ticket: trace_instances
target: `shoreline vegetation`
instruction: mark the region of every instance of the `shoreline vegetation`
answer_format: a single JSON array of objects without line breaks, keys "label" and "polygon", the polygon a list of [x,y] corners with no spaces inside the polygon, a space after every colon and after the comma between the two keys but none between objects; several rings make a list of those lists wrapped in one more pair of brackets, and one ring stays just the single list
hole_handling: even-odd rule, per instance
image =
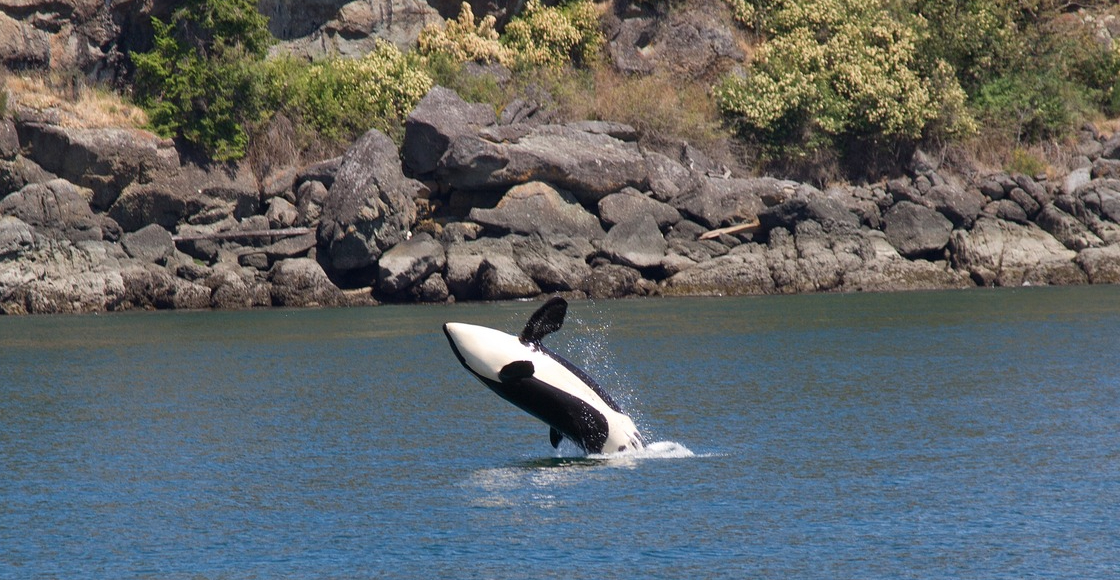
[{"label": "shoreline vegetation", "polygon": [[0,33],[24,40],[0,47],[0,311],[7,314],[502,300],[561,294],[570,297],[774,294],[1120,283],[1120,133],[1112,135],[1120,108],[1120,9],[1106,2],[980,0],[963,6],[920,0],[712,0],[500,3],[484,14],[468,3],[352,2],[330,10],[282,0],[187,0],[134,9],[53,2],[13,11],[0,8]]}]

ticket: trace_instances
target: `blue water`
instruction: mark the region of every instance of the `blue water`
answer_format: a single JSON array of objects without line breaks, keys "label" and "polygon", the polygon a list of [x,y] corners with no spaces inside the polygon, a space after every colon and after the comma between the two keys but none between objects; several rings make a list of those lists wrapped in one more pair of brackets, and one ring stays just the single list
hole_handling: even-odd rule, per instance
[{"label": "blue water", "polygon": [[634,416],[653,447],[642,455],[584,458],[571,448],[552,451],[545,426],[495,396],[467,374],[451,355],[439,326],[450,319],[518,331],[536,303],[352,309],[127,314],[100,316],[0,318],[0,579],[263,578],[1071,578],[1120,578],[1120,287],[1086,287],[931,293],[574,302],[566,326],[547,343],[594,374]]}]

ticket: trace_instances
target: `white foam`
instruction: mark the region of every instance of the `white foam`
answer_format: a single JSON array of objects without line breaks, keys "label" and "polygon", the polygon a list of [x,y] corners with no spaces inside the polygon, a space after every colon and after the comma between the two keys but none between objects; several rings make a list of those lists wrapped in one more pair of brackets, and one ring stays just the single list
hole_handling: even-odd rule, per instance
[{"label": "white foam", "polygon": [[658,441],[650,444],[639,450],[630,450],[616,453],[602,454],[589,454],[587,458],[612,460],[625,459],[673,459],[697,457],[694,453],[681,443],[669,441]]}]

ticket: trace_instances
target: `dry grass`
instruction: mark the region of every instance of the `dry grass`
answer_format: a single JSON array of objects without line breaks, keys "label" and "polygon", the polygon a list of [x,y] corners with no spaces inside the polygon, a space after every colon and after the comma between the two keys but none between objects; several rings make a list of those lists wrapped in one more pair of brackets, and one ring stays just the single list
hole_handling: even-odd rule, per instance
[{"label": "dry grass", "polygon": [[8,92],[7,107],[9,111],[29,110],[45,112],[50,111],[57,114],[59,126],[72,128],[144,127],[147,123],[147,115],[140,109],[130,104],[118,95],[106,90],[87,86],[83,83],[70,78],[52,78],[40,76],[27,76],[7,73],[0,79]]},{"label": "dry grass", "polygon": [[665,75],[624,75],[607,66],[601,66],[594,69],[591,90],[578,99],[566,99],[569,116],[576,118],[594,118],[625,123],[637,128],[645,139],[655,143],[663,143],[685,140],[702,149],[726,139],[727,135],[723,128],[713,100],[701,84],[680,81]]}]

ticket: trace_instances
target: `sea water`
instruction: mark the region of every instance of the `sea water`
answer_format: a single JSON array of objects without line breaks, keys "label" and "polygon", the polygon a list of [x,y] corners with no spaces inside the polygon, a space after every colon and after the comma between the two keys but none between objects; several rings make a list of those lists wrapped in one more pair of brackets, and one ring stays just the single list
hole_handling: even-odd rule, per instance
[{"label": "sea water", "polygon": [[634,417],[650,445],[640,453],[583,457],[574,447],[550,448],[547,427],[492,394],[458,365],[440,329],[446,320],[483,324],[516,333],[538,303],[227,312],[178,312],[0,318],[0,579],[256,578],[1120,578],[1120,288],[1088,287],[920,293],[572,302],[564,329],[546,339],[548,345],[593,374]]}]

